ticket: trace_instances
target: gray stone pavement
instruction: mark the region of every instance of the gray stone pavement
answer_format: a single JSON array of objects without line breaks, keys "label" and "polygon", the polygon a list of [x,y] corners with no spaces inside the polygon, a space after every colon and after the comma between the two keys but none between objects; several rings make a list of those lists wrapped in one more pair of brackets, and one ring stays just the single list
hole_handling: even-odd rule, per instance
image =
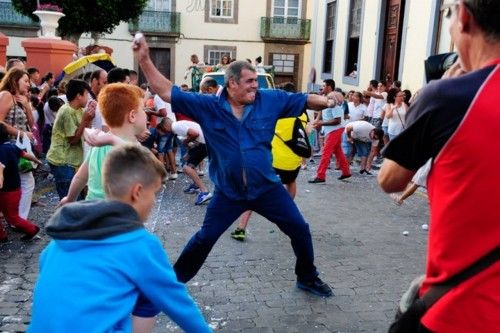
[{"label": "gray stone pavement", "polygon": [[[256,214],[251,219],[245,243],[230,239],[228,230],[214,247],[205,264],[195,278],[187,284],[189,289],[211,327],[219,332],[386,332],[398,299],[410,280],[424,270],[427,234],[420,226],[428,220],[428,209],[425,194],[418,192],[399,208],[378,188],[375,177],[358,175],[357,168],[353,168],[353,177],[347,181],[337,181],[338,171],[328,170],[326,185],[308,184],[307,179],[314,176],[314,166],[310,165],[309,170],[302,171],[298,179],[298,190],[296,201],[310,225],[315,249],[316,263],[322,279],[332,285],[335,296],[326,299],[308,294],[296,288],[294,270],[295,258],[288,239],[276,226]],[[10,242],[0,245],[0,332],[24,332],[30,319],[32,288],[37,275],[39,254],[49,240],[42,232],[42,239],[30,242],[19,241],[20,235],[10,230]],[[206,206],[194,207],[194,197],[180,192],[189,183],[183,174],[177,181],[170,181],[158,199],[158,203],[147,226],[161,239],[172,263],[176,260],[184,245],[201,224]],[[47,207],[34,206],[30,217],[41,227],[53,211],[56,200],[52,186],[42,183],[36,192]],[[159,315],[154,332],[180,332],[179,328],[163,315]],[[403,231],[408,231],[410,235],[404,236]]]}]

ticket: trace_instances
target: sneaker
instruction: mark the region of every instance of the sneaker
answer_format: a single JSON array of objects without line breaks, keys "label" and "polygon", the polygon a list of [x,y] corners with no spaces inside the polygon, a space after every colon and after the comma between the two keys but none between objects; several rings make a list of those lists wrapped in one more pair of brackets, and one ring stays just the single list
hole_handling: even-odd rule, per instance
[{"label": "sneaker", "polygon": [[197,197],[195,204],[196,205],[201,205],[211,199],[213,195],[212,194],[211,192],[200,192]]},{"label": "sneaker", "polygon": [[192,183],[188,187],[183,190],[184,193],[189,194],[194,194],[198,192],[199,191],[199,187],[196,184]]},{"label": "sneaker", "polygon": [[198,176],[203,177],[205,174],[206,173],[202,170],[200,170],[196,173],[198,173]]},{"label": "sneaker", "polygon": [[236,240],[240,241],[244,241],[245,239],[245,230],[243,229],[237,228],[236,230],[231,233],[231,237]]},{"label": "sneaker", "polygon": [[317,177],[316,177],[313,179],[308,180],[308,183],[323,183],[324,185],[325,181],[324,179],[321,179]]},{"label": "sneaker", "polygon": [[297,288],[301,289],[316,295],[323,297],[328,297],[333,296],[333,293],[330,287],[318,277],[317,277],[313,280],[308,282],[304,282],[299,280],[298,279],[296,284]]},{"label": "sneaker", "polygon": [[171,173],[169,177],[169,180],[176,180],[178,178],[178,174],[176,173]]},{"label": "sneaker", "polygon": [[351,174],[347,174],[349,175],[340,175],[342,176],[338,177],[338,180],[341,180],[346,179],[351,177]]},{"label": "sneaker", "polygon": [[37,225],[36,227],[36,232],[32,234],[31,235],[27,234],[21,237],[21,240],[25,241],[34,240],[32,239],[37,239],[42,238],[38,235],[40,231],[40,229]]}]

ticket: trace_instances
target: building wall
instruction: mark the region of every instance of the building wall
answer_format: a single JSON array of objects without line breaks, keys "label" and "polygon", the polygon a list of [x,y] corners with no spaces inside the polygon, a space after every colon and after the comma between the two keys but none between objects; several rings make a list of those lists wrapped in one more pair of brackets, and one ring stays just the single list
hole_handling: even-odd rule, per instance
[{"label": "building wall", "polygon": [[[346,58],[347,42],[347,37],[349,26],[349,8],[350,0],[337,0],[337,16],[334,47],[333,74],[323,72],[323,60],[326,20],[326,7],[328,0],[320,0],[313,2],[316,7],[312,10],[317,18],[312,34],[312,49],[311,66],[315,68],[317,73],[316,84],[320,84],[323,79],[332,78],[336,81],[337,85],[345,90],[363,90],[368,84],[369,80],[374,78],[379,79],[381,50],[383,46],[383,41],[382,37],[384,25],[383,16],[384,0],[364,0],[363,4],[359,62],[358,63],[358,82],[351,83],[344,75]],[[404,15],[402,19],[402,34],[399,77],[403,85],[403,89],[418,90],[424,83],[424,61],[432,52],[431,46],[435,28],[436,0],[406,0]]]}]

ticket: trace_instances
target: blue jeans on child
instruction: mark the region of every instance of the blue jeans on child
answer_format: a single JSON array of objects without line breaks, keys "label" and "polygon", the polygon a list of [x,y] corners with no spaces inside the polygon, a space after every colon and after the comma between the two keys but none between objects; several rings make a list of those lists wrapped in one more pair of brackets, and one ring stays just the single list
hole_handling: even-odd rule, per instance
[{"label": "blue jeans on child", "polygon": [[54,177],[56,189],[60,199],[64,198],[68,193],[71,181],[76,172],[76,168],[72,166],[68,165],[63,165],[59,166],[55,165],[49,163],[50,168],[52,173]]}]

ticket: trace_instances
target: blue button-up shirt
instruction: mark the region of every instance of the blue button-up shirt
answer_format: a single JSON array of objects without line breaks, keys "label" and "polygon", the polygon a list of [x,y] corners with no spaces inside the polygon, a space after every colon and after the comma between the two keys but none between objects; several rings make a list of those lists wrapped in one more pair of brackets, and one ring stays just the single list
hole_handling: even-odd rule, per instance
[{"label": "blue button-up shirt", "polygon": [[181,92],[180,87],[174,86],[172,90],[171,104],[174,112],[182,113],[199,123],[204,133],[210,160],[209,171],[210,177],[218,191],[235,200],[253,200],[280,181],[272,167],[271,142],[273,138],[276,123],[279,118],[296,117],[303,113],[306,105],[307,96],[299,93],[292,94],[279,90],[258,90],[254,103],[245,107],[245,111],[241,120],[237,119],[232,113],[227,100],[227,92],[225,88],[220,96]]}]

